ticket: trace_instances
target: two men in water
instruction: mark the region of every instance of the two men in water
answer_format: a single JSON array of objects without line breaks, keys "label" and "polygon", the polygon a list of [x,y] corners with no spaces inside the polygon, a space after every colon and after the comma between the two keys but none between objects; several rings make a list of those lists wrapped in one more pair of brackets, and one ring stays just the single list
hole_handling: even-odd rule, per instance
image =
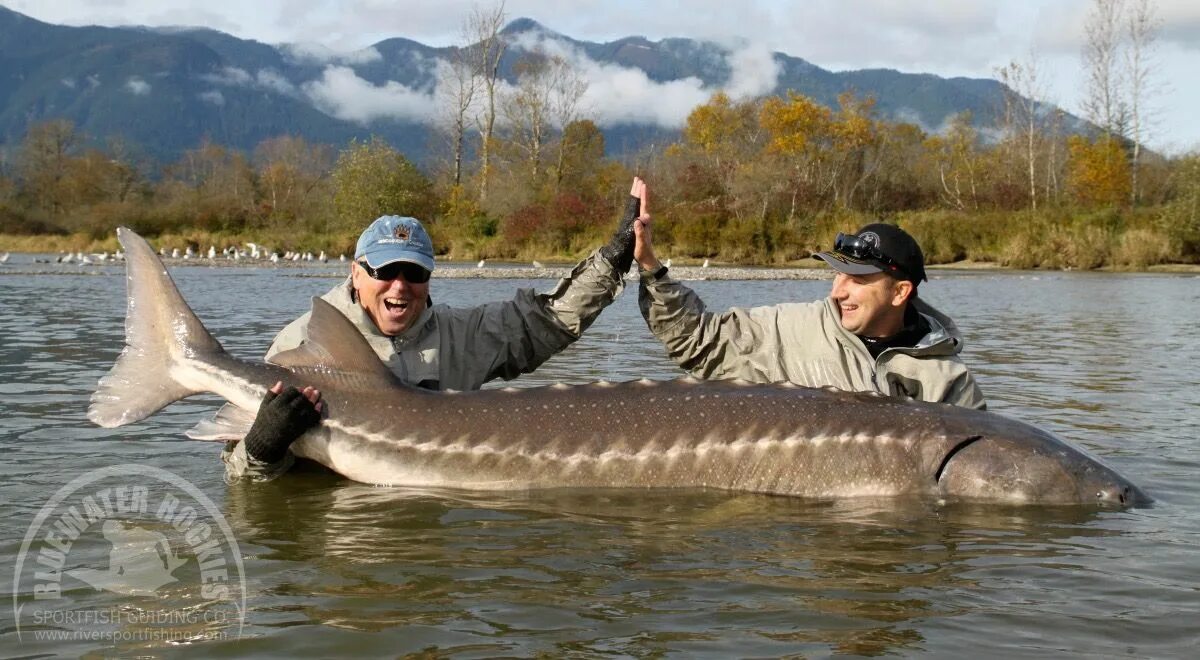
[{"label": "two men in water", "polygon": [[[360,237],[349,279],[322,296],[352,321],[388,368],[402,381],[422,388],[472,390],[495,378],[510,379],[529,372],[574,342],[623,288],[622,276],[636,260],[640,269],[639,305],[650,329],[680,366],[699,378],[740,379],[762,383],[787,382],[810,387],[827,386],[982,409],[986,403],[972,375],[958,356],[963,344],[954,322],[917,297],[917,285],[926,280],[923,255],[915,240],[897,227],[876,222],[851,235],[838,234],[832,251],[815,254],[838,272],[827,300],[710,313],[697,293],[672,278],[654,254],[645,183],[635,178],[626,210],[611,241],[589,256],[547,294],[521,289],[513,300],[464,309],[432,305],[428,285],[434,266],[432,243],[415,218],[379,217]],[[289,445],[320,419],[320,393],[312,388],[283,390],[279,383],[268,394],[246,439],[225,454],[229,475],[274,476],[290,466]],[[267,355],[269,359],[304,342],[307,314],[280,332]]]}]

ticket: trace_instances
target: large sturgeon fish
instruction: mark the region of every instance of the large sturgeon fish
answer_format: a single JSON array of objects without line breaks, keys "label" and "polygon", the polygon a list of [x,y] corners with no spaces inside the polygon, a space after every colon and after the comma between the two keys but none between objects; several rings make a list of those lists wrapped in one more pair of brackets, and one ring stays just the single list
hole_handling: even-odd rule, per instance
[{"label": "large sturgeon fish", "polygon": [[356,481],[379,484],[502,490],[569,487],[708,488],[819,498],[907,495],[1014,503],[1127,507],[1150,502],[1140,489],[1093,457],[1038,428],[993,413],[835,390],[697,380],[627,382],[447,393],[421,390],[399,383],[343,314],[315,297],[306,343],[263,364],[244,363],[226,353],[188,306],[150,246],[130,229],[120,228],[117,235],[126,252],[128,289],[125,349],[92,398],[89,419],[102,426],[114,427],[140,420],[179,399],[202,392],[216,393],[230,402],[206,428],[209,435],[243,436],[268,386],[276,381],[320,387],[325,405],[324,421],[293,444],[292,451]]}]

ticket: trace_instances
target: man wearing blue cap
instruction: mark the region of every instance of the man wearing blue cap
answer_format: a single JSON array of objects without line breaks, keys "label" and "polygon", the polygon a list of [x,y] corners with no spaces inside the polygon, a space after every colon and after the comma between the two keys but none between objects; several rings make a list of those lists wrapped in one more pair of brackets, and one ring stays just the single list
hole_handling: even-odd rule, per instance
[{"label": "man wearing blue cap", "polygon": [[813,255],[837,271],[829,298],[819,301],[710,312],[695,292],[672,278],[654,255],[649,218],[643,207],[642,216],[635,224],[635,257],[641,272],[639,305],[652,333],[662,341],[670,357],[696,377],[710,379],[741,379],[759,383],[787,382],[810,387],[832,386],[843,390],[876,392],[897,397],[982,409],[987,406],[973,375],[958,356],[964,343],[953,321],[916,296],[919,283],[926,280],[923,255],[915,239],[894,225],[870,223],[851,235],[837,234],[833,250]]},{"label": "man wearing blue cap", "polygon": [[[432,242],[422,224],[412,217],[384,216],[375,220],[359,237],[349,277],[322,296],[358,328],[377,355],[401,381],[425,389],[475,390],[494,378],[510,379],[531,371],[578,339],[623,288],[623,276],[633,263],[633,224],[641,209],[645,184],[636,177],[621,220],[610,242],[592,253],[546,294],[521,288],[513,299],[466,308],[433,305],[428,291],[435,264]],[[291,465],[290,444],[320,420],[320,392],[310,387],[300,390],[277,383],[268,393],[246,438],[224,455],[229,477],[249,475],[269,478],[285,471]],[[305,340],[310,314],[305,314],[281,331],[266,354],[268,362],[275,354],[298,347]]]}]

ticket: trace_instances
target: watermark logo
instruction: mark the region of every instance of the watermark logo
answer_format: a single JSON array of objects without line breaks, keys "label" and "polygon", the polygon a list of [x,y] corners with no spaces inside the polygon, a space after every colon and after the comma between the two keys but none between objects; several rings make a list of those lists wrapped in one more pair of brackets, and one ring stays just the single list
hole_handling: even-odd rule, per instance
[{"label": "watermark logo", "polygon": [[[154,594],[162,586],[179,580],[172,573],[190,560],[176,555],[170,545],[168,537],[162,532],[148,530],[142,527],[129,527],[114,518],[103,521],[102,530],[103,536],[112,546],[108,567],[104,570],[82,568],[67,570],[68,574],[87,583],[96,589],[124,595]],[[138,486],[134,497],[145,498],[145,487]]]},{"label": "watermark logo", "polygon": [[168,470],[140,464],[125,464],[89,471],[59,489],[39,510],[26,534],[17,558],[13,586],[13,613],[20,641],[89,640],[102,641],[175,642],[239,637],[244,623],[246,589],[242,558],[230,526],[214,503],[195,485]]}]

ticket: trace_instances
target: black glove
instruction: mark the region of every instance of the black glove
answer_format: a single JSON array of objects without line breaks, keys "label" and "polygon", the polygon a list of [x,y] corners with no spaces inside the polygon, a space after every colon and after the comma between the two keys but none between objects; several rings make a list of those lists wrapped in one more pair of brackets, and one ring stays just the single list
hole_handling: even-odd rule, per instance
[{"label": "black glove", "polygon": [[638,197],[630,196],[618,226],[609,243],[600,249],[601,254],[611,263],[619,274],[624,275],[631,267],[633,260],[633,253],[635,244],[634,223],[639,214],[640,208],[640,201]]},{"label": "black glove", "polygon": [[315,407],[296,387],[288,387],[278,394],[268,391],[261,404],[254,422],[244,440],[247,452],[253,458],[264,463],[275,463],[283,459],[290,445],[306,431],[320,422],[320,414]]}]

